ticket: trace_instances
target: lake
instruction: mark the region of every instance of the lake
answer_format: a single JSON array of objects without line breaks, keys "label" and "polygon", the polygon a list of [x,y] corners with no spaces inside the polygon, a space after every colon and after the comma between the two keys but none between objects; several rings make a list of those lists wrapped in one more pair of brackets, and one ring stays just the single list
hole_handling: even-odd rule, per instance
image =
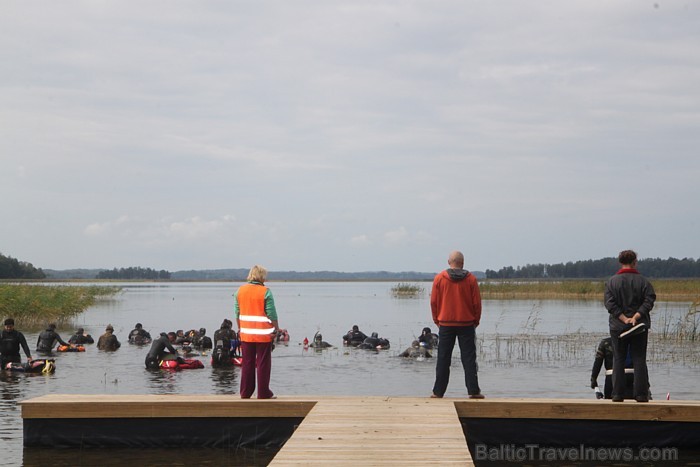
[{"label": "lake", "polygon": [[[434,329],[429,309],[429,283],[421,283],[426,292],[416,298],[393,298],[391,282],[269,282],[274,295],[281,327],[288,329],[291,339],[288,345],[278,345],[273,354],[271,389],[278,395],[355,395],[430,396],[434,377],[434,359],[404,360],[398,356],[427,325]],[[40,395],[57,393],[102,394],[238,394],[239,369],[212,370],[208,356],[201,356],[205,369],[174,372],[149,372],[143,366],[148,347],[131,346],[125,341],[128,333],[138,321],[155,337],[159,332],[205,328],[211,337],[224,318],[232,318],[233,294],[241,283],[117,283],[124,290],[111,299],[99,303],[74,319],[74,327],[58,329],[66,341],[78,326],[97,339],[111,323],[123,347],[114,353],[99,351],[91,344],[84,353],[56,353],[56,371],[52,376],[3,373],[0,380],[0,465],[54,465],[91,464],[84,452],[63,457],[54,450],[28,454],[22,447],[22,424],[18,401]],[[597,342],[607,335],[607,313],[601,301],[529,300],[484,300],[481,326],[477,329],[481,388],[487,397],[593,398],[589,383]],[[652,339],[649,350],[651,388],[655,398],[698,399],[700,373],[697,348],[673,349]],[[146,452],[119,452],[119,462],[137,461],[142,465],[173,465],[174,458],[186,465],[187,456],[197,456],[197,463],[234,465],[241,460],[226,452],[190,453],[154,450]],[[355,323],[367,334],[375,332],[391,341],[391,350],[377,352],[343,348],[342,337]],[[663,322],[674,323],[687,312],[689,304],[659,302],[653,312],[652,331],[659,332]],[[446,397],[467,396],[457,347],[453,356],[452,374]],[[300,342],[306,337],[311,341],[318,330],[334,348],[321,351],[305,350]],[[245,463],[266,464],[264,454],[246,453]],[[38,333],[20,329],[27,338],[34,357]],[[111,455],[99,460],[104,466],[118,456]]]}]

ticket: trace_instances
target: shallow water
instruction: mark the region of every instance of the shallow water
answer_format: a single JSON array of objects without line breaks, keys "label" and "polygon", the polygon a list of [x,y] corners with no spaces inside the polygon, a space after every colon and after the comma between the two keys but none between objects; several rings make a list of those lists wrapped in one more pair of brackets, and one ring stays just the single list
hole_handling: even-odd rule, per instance
[{"label": "shallow water", "polygon": [[[281,327],[287,328],[292,338],[288,345],[279,345],[273,353],[272,390],[279,395],[363,395],[428,396],[432,390],[435,361],[404,360],[397,357],[426,326],[432,326],[427,292],[417,298],[394,299],[389,291],[394,283],[269,283],[275,298]],[[75,320],[75,327],[81,326],[96,339],[111,322],[123,347],[115,353],[103,352],[88,344],[86,352],[55,354],[57,369],[55,375],[2,374],[0,384],[0,465],[43,464],[45,459],[56,455],[55,450],[27,453],[22,450],[22,422],[17,401],[49,393],[120,394],[238,394],[238,369],[220,370],[210,368],[208,355],[200,357],[205,363],[205,369],[176,372],[150,372],[143,369],[147,347],[130,346],[124,340],[137,321],[154,335],[166,331],[206,328],[210,336],[225,318],[232,318],[232,295],[240,283],[177,283],[159,284],[125,283],[121,294],[86,311]],[[479,342],[480,384],[487,397],[552,397],[575,398],[594,396],[589,387],[590,372],[597,342],[607,334],[607,314],[601,303],[588,301],[498,301],[485,301],[481,325],[477,331]],[[650,359],[651,390],[658,399],[670,392],[673,399],[699,399],[700,393],[696,383],[700,374],[697,362],[680,358],[671,362],[660,357],[658,363]],[[213,465],[266,464],[266,453],[205,450],[194,454],[196,463]],[[391,341],[391,350],[378,352],[342,348],[342,336],[355,323],[367,334],[374,331]],[[462,369],[455,349],[451,381],[445,397],[463,397],[466,393]],[[139,461],[139,465],[171,465],[159,450],[119,453]],[[306,336],[310,341],[318,330],[336,348],[320,351],[304,350],[300,343]],[[658,303],[655,314],[672,318],[685,314],[688,304]],[[77,453],[54,465],[91,465],[90,453]],[[24,332],[33,351],[38,333]],[[75,329],[58,329],[66,341]],[[666,351],[650,347],[650,356]]]}]

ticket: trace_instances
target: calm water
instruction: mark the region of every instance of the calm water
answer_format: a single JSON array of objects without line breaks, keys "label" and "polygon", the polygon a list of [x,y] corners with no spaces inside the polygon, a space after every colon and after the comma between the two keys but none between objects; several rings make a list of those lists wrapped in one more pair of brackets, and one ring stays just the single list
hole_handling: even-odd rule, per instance
[{"label": "calm water", "polygon": [[[360,395],[427,396],[431,392],[434,375],[434,361],[406,361],[397,357],[426,326],[432,326],[427,293],[415,299],[398,299],[391,296],[392,283],[271,283],[281,325],[292,335],[289,345],[279,345],[273,353],[272,390],[279,395]],[[22,422],[17,401],[49,393],[122,394],[238,394],[238,370],[213,370],[206,356],[200,357],[206,364],[205,369],[176,372],[148,372],[143,364],[147,348],[128,345],[125,338],[137,321],[153,334],[166,331],[206,328],[210,337],[225,317],[232,318],[232,295],[240,283],[126,284],[121,294],[86,311],[75,320],[75,327],[81,326],[96,339],[111,322],[123,347],[115,353],[100,352],[91,344],[84,353],[55,354],[57,370],[54,375],[3,374],[0,378],[0,465],[43,464],[56,452],[25,453],[22,447]],[[482,323],[477,332],[479,339],[480,384],[487,397],[593,397],[588,384],[596,343],[607,334],[607,314],[600,303],[587,301],[485,301]],[[650,361],[651,390],[657,397],[671,393],[673,399],[699,399],[697,384],[700,374],[696,361],[681,356],[670,361],[662,355],[666,350],[651,348]],[[354,323],[367,334],[374,331],[391,340],[392,349],[380,352],[344,349],[341,338]],[[467,394],[456,348],[451,381],[445,397],[461,397]],[[173,455],[155,451],[132,453],[141,465],[172,465]],[[659,303],[655,309],[657,324],[662,316],[672,320],[686,313],[688,304]],[[306,336],[310,341],[318,330],[335,348],[322,351],[304,350],[300,343]],[[198,463],[228,464],[234,454],[220,451],[197,457]],[[24,331],[32,351],[36,346],[37,333]],[[254,452],[245,462],[265,464]],[[72,459],[63,463],[89,465],[93,461]],[[75,329],[58,329],[66,341]],[[185,452],[174,457],[187,464]]]}]

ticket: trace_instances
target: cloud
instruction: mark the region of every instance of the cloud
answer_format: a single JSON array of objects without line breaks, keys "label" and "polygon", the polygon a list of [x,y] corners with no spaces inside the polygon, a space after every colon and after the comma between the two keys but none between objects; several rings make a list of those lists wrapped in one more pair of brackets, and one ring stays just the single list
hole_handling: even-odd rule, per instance
[{"label": "cloud", "polygon": [[402,226],[397,229],[383,233],[383,237],[386,243],[391,245],[402,244],[406,243],[410,237],[408,232],[405,227]]},{"label": "cloud", "polygon": [[350,242],[351,246],[358,247],[365,247],[371,245],[372,243],[368,235],[364,234],[360,234],[362,235],[353,236],[350,240]]}]

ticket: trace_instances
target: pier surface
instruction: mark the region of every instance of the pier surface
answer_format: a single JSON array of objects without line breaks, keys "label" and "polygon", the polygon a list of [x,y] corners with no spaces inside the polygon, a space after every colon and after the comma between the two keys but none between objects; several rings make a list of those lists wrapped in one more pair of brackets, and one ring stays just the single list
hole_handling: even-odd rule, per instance
[{"label": "pier surface", "polygon": [[94,445],[149,446],[172,443],[172,438],[150,438],[150,433],[161,431],[139,428],[166,426],[179,442],[184,438],[175,431],[179,424],[191,431],[226,434],[227,439],[215,438],[189,439],[190,445],[230,446],[245,438],[242,434],[254,432],[257,437],[249,438],[250,445],[282,447],[269,465],[321,464],[326,465],[424,465],[433,461],[443,465],[474,465],[468,446],[473,442],[492,444],[506,441],[498,431],[501,427],[520,426],[527,433],[534,423],[554,427],[554,431],[574,433],[567,443],[590,442],[578,439],[568,423],[596,423],[596,430],[620,423],[647,431],[650,426],[667,427],[670,439],[678,433],[684,433],[686,445],[700,446],[700,401],[653,401],[647,404],[576,399],[496,399],[474,400],[451,398],[440,399],[400,397],[283,396],[273,400],[240,399],[236,395],[46,395],[21,402],[26,445],[34,444],[77,443],[84,447]]}]

